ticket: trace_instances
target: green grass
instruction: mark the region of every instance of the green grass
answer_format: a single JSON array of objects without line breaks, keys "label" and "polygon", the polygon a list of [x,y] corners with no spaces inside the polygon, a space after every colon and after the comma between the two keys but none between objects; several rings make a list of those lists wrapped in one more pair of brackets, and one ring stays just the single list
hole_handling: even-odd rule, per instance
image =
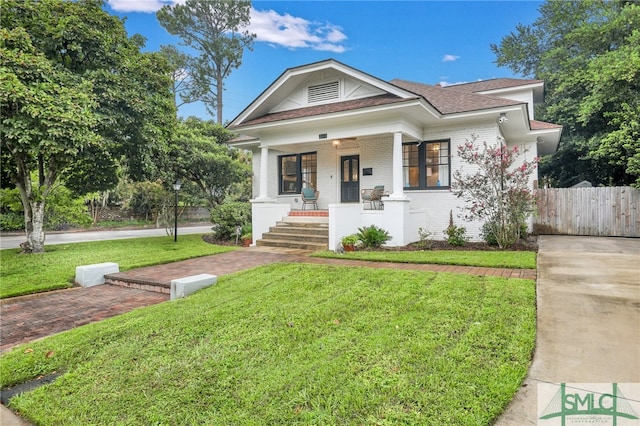
[{"label": "green grass", "polygon": [[183,235],[175,244],[172,237],[154,237],[45,246],[45,253],[28,255],[19,254],[19,250],[15,249],[0,250],[0,298],[4,298],[64,288],[73,286],[76,266],[106,262],[118,263],[121,271],[139,267],[176,261],[229,251],[235,248],[214,245],[203,242],[200,235]]},{"label": "green grass", "polygon": [[407,263],[444,264],[451,265],[522,269],[536,269],[536,253],[531,251],[481,251],[428,250],[424,251],[363,251],[347,252],[340,254],[330,251],[314,252],[314,256],[326,258],[337,258],[372,261]]},{"label": "green grass", "polygon": [[0,357],[0,378],[3,387],[57,371],[63,374],[51,384],[13,398],[9,406],[39,425],[61,424],[70,425],[105,424],[145,425],[151,424],[334,425],[361,424],[488,425],[507,405],[526,375],[535,340],[535,286],[534,281],[440,273],[295,264],[273,264],[219,278],[218,284],[184,299],[148,307],[21,346]]}]

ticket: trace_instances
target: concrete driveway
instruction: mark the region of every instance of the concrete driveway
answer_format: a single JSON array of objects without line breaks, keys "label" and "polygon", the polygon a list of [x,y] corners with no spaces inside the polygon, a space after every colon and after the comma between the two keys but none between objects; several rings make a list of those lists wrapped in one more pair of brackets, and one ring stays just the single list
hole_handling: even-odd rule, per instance
[{"label": "concrete driveway", "polygon": [[568,236],[541,236],[539,240],[537,298],[538,305],[536,350],[531,368],[523,386],[505,413],[495,425],[541,425],[537,418],[537,388],[540,383],[640,383],[640,239]]}]

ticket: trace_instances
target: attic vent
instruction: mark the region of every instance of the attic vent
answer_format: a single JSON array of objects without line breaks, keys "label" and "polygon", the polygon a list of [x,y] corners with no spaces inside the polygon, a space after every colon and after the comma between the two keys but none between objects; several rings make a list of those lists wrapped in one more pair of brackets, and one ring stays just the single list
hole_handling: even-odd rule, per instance
[{"label": "attic vent", "polygon": [[330,100],[339,99],[339,81],[332,81],[334,82],[320,84],[308,87],[308,103],[312,103],[325,101]]}]

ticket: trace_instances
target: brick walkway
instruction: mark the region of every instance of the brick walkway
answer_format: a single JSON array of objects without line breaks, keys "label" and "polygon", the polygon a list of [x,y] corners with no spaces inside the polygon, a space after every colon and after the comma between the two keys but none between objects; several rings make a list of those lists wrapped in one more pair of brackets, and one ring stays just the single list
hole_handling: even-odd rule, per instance
[{"label": "brick walkway", "polygon": [[127,312],[133,309],[158,303],[168,300],[168,296],[164,294],[124,288],[108,285],[103,285],[87,288],[76,288],[49,292],[38,295],[19,297],[7,300],[0,307],[1,322],[0,326],[1,352],[17,344],[34,340],[79,326],[104,319]]},{"label": "brick walkway", "polygon": [[[0,352],[17,344],[37,339],[85,324],[121,314],[136,308],[162,302],[168,300],[168,295],[108,285],[102,285],[88,288],[77,288],[4,300],[0,308]],[[278,262],[303,262],[315,264],[444,272],[508,277],[515,278],[536,279],[536,271],[440,265],[408,264],[331,259],[311,258],[298,251],[275,251],[271,249],[251,248],[232,252],[167,264],[147,267],[119,273],[114,275],[126,276],[145,281],[170,283],[172,279],[203,273],[207,273],[220,276],[253,267]]]}]

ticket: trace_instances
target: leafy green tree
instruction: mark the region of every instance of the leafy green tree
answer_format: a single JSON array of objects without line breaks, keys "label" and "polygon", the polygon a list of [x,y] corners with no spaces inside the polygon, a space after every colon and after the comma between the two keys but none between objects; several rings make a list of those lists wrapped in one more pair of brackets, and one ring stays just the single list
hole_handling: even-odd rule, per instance
[{"label": "leafy green tree", "polygon": [[[9,175],[18,188],[24,187],[25,224],[28,242],[36,252],[43,251],[44,239],[42,220],[45,201],[53,185],[59,178],[76,194],[105,190],[116,185],[118,166],[124,166],[135,180],[157,177],[163,170],[170,137],[175,125],[175,106],[172,98],[170,73],[165,58],[157,53],[141,53],[144,41],[141,36],[127,37],[122,20],[105,12],[101,0],[64,1],[60,0],[3,0],[0,22],[3,32],[1,83],[2,87],[2,135],[8,149],[2,149],[2,176]],[[32,170],[39,174],[37,187],[33,188],[29,182]]]},{"label": "leafy green tree", "polygon": [[[2,27],[0,45],[0,99],[2,123],[1,127],[3,150],[3,166],[19,190],[24,212],[28,251],[44,252],[44,229],[45,203],[60,173],[73,164],[77,154],[87,147],[98,142],[98,137],[92,130],[97,122],[90,83],[54,66],[46,57],[35,49],[27,32],[22,28],[7,29]],[[37,178],[34,186],[31,179],[33,173]]]},{"label": "leafy green tree", "polygon": [[233,135],[226,129],[210,120],[204,121],[195,117],[190,117],[185,120],[180,121],[176,133],[173,149],[174,154],[176,175],[190,182],[198,188],[207,201],[209,207],[214,208],[224,200],[239,182],[246,181],[250,176],[250,168],[241,152],[225,144]]},{"label": "leafy green tree", "polygon": [[640,184],[640,78],[640,6],[637,2],[584,0],[580,1],[549,1],[540,6],[540,16],[532,25],[517,25],[516,31],[503,38],[499,45],[491,45],[498,63],[526,76],[545,80],[547,88],[546,103],[537,113],[544,120],[560,123],[565,126],[562,144],[567,146],[552,158],[541,171],[561,186],[567,186],[586,178],[596,184],[615,185]]},{"label": "leafy green tree", "polygon": [[241,65],[242,56],[245,48],[251,50],[256,34],[250,34],[246,29],[250,21],[251,1],[205,0],[186,0],[185,4],[166,5],[157,12],[158,21],[169,33],[181,37],[184,44],[195,50],[199,56],[190,57],[188,69],[191,85],[186,96],[190,101],[201,100],[211,115],[217,114],[217,123],[222,124],[224,81],[232,71]]}]

